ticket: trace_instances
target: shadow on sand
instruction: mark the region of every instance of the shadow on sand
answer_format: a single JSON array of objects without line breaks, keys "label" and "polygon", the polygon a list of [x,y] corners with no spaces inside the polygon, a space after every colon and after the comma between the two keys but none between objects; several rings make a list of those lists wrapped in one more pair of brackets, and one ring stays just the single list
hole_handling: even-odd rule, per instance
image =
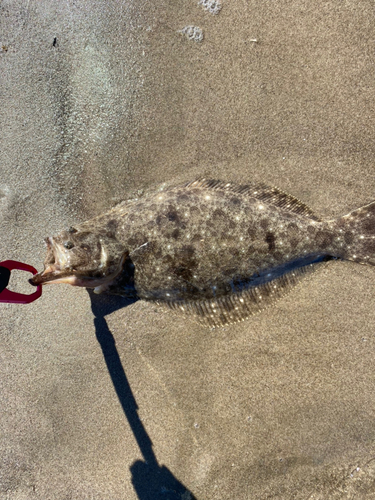
[{"label": "shadow on sand", "polygon": [[115,296],[95,295],[92,291],[88,290],[91,300],[91,307],[95,317],[94,322],[97,339],[101,347],[106,365],[119,400],[144,459],[135,461],[130,468],[134,488],[140,500],[196,500],[193,494],[180,482],[174,476],[166,466],[158,464],[157,460],[152,447],[152,442],[144,426],[140,420],[137,413],[138,407],[125,373],[117,350],[114,338],[108,327],[105,316],[116,310],[134,302]]}]

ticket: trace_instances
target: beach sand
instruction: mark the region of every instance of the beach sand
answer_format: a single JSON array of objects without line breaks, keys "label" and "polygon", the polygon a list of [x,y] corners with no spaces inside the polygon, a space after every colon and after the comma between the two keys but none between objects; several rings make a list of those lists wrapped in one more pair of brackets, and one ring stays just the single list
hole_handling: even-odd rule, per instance
[{"label": "beach sand", "polygon": [[[195,1],[126,2],[76,1],[57,2],[12,0],[0,6],[0,159],[0,260],[20,260],[41,269],[45,251],[43,238],[109,209],[115,204],[166,182],[172,184],[203,176],[239,182],[266,182],[296,196],[325,218],[335,218],[375,199],[374,162],[375,113],[374,2],[225,0],[216,16]],[[42,297],[31,305],[0,304],[0,450],[0,498],[12,500],[54,499],[133,500],[332,499],[375,498],[374,268],[338,261],[329,263],[274,306],[242,323],[211,331],[144,301],[127,304],[120,298],[96,297],[84,290],[63,285],[45,287]],[[14,274],[13,287],[32,291],[21,272]],[[204,34],[201,43],[187,36],[198,32]]]}]

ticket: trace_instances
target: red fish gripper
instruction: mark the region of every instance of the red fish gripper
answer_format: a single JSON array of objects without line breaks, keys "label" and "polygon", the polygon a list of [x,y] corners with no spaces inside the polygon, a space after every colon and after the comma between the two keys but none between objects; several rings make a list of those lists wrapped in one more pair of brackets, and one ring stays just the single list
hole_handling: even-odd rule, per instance
[{"label": "red fish gripper", "polygon": [[36,291],[31,294],[23,294],[11,291],[7,289],[11,273],[11,271],[16,269],[31,272],[33,275],[37,273],[37,270],[33,267],[27,264],[16,261],[11,260],[7,260],[0,263],[0,302],[21,304],[25,304],[30,303],[34,301],[40,297],[42,293],[42,286],[38,284]]}]

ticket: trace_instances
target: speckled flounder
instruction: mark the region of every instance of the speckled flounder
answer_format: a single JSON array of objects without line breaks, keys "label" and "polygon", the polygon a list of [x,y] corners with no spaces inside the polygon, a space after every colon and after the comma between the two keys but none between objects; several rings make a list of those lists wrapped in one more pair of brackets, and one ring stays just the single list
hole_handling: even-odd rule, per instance
[{"label": "speckled flounder", "polygon": [[104,292],[156,301],[188,314],[195,314],[207,325],[218,326],[242,320],[267,306],[298,283],[303,276],[317,268],[319,263],[330,258],[341,258],[375,266],[375,201],[334,221],[322,221],[303,203],[275,188],[250,184],[241,186],[214,180],[198,179],[185,185],[158,191],[143,198],[121,203],[109,212],[46,240],[48,248],[44,271],[31,279],[32,283],[65,283],[92,288],[98,293]]}]

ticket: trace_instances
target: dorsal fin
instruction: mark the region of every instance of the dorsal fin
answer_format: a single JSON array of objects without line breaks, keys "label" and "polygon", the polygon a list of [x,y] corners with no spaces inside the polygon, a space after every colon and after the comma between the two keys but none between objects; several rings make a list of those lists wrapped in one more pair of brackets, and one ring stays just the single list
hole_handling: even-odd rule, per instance
[{"label": "dorsal fin", "polygon": [[270,187],[264,184],[249,183],[245,185],[239,185],[234,183],[217,180],[201,178],[199,178],[180,186],[185,188],[221,190],[229,191],[235,193],[247,195],[253,197],[270,205],[274,205],[275,206],[296,214],[305,216],[313,220],[320,222],[321,220],[309,207],[295,197],[284,192],[275,187]]},{"label": "dorsal fin", "polygon": [[155,301],[160,305],[167,306],[173,310],[188,315],[195,316],[199,323],[212,328],[219,327],[242,321],[266,308],[288,293],[292,289],[301,282],[304,278],[323,266],[326,262],[317,262],[293,270],[273,280],[255,287],[248,288],[239,293],[226,295],[219,298],[208,299],[193,301],[179,301],[169,302]]}]

